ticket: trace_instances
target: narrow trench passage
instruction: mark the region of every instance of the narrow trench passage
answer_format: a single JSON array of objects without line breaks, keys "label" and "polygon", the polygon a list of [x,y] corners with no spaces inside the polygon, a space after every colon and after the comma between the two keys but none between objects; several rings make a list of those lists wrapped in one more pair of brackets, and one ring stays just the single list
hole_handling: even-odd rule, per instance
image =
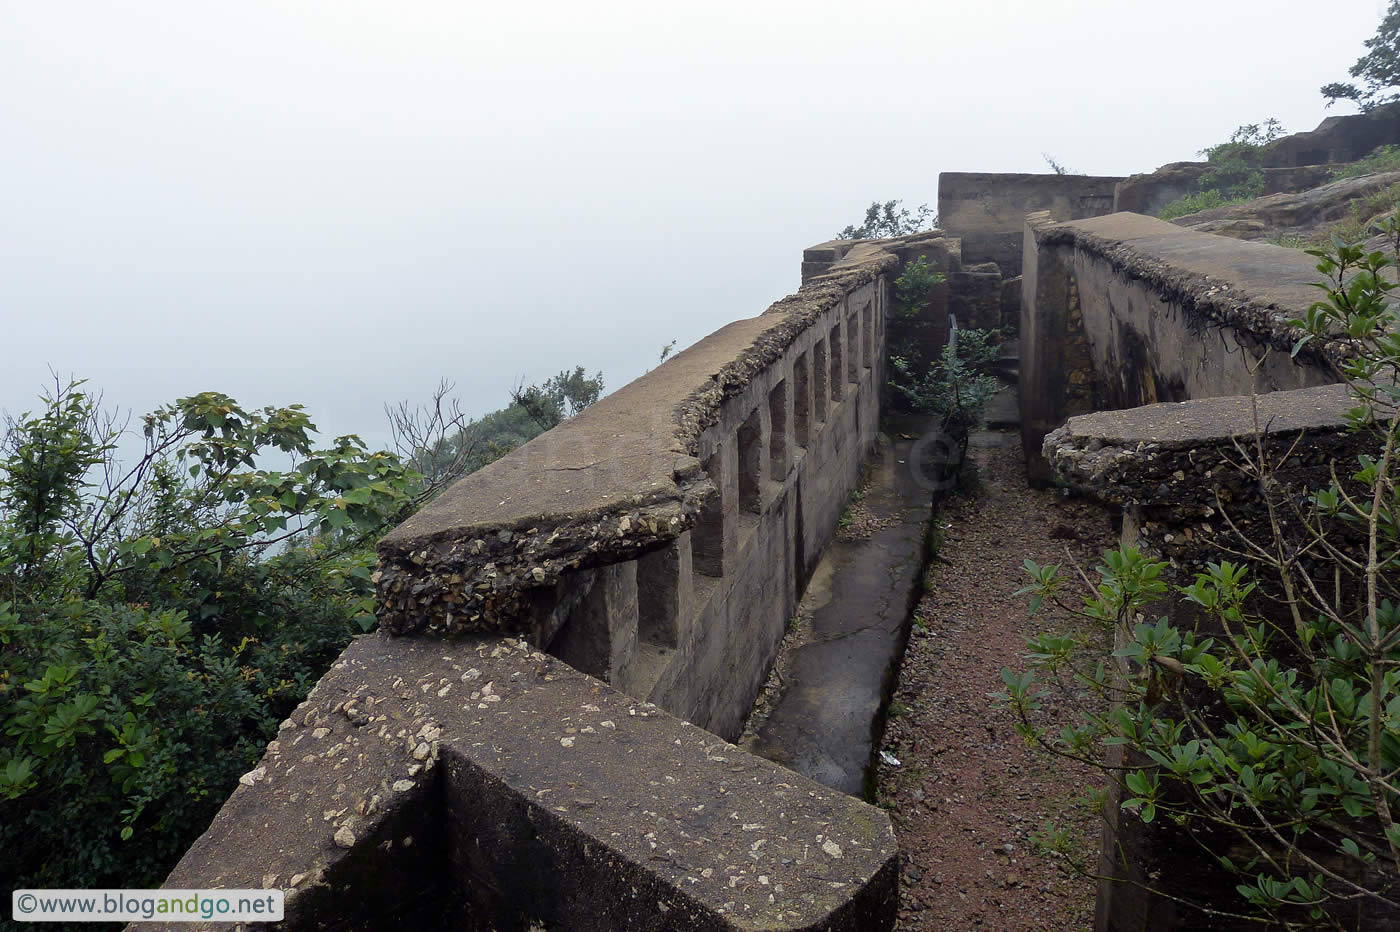
[{"label": "narrow trench passage", "polygon": [[836,535],[822,554],[739,743],[749,750],[850,795],[873,799],[873,776],[870,765],[889,686],[904,648],[912,604],[917,597],[927,554],[926,539],[932,512],[932,492],[909,466],[916,439],[933,425],[929,417],[919,417],[901,423],[892,438],[884,438],[866,467],[859,490],[843,516]]},{"label": "narrow trench passage", "polygon": [[[1056,611],[1027,618],[1028,597],[1014,594],[1028,582],[1023,560],[1065,565],[1068,552],[1089,576],[1116,539],[1105,511],[1095,505],[1027,487],[1018,434],[986,430],[974,436],[969,458],[975,471],[971,492],[945,498],[937,518],[936,555],[929,571],[891,705],[882,747],[890,756],[879,765],[877,802],[891,813],[901,849],[901,930],[1085,930],[1093,927],[1094,883],[1071,872],[1062,856],[1050,854],[1036,839],[1049,819],[1068,831],[1073,853],[1093,867],[1101,822],[1094,810],[1080,799],[1104,782],[1099,771],[1028,748],[1014,729],[1014,717],[987,696],[1002,689],[1002,668],[1026,668],[1019,656],[1032,629],[1085,630]],[[1068,724],[1074,712],[1057,699],[1046,699],[1046,715]]]},{"label": "narrow trench passage", "polygon": [[[1029,597],[1015,595],[1028,581],[1023,561],[1065,564],[1071,557],[1090,577],[1116,539],[1107,511],[1091,503],[1028,487],[1019,437],[1014,386],[996,396],[985,413],[991,427],[973,435],[961,489],[941,495],[934,511],[932,491],[908,462],[926,423],[899,423],[873,459],[862,486],[815,572],[739,744],[829,786],[866,798],[889,811],[901,848],[900,930],[1083,930],[1093,927],[1095,886],[1039,841],[1049,820],[1066,832],[1074,858],[1094,868],[1101,822],[1086,793],[1104,784],[1099,771],[1026,747],[1010,714],[988,696],[1003,689],[1002,668],[1025,669],[1021,655],[1032,630],[1084,631],[1106,652],[1106,638],[1048,606],[1034,621],[1028,617]],[[1049,720],[1068,723],[1077,717],[1065,701],[1053,697],[1043,703]],[[876,748],[886,698],[890,704]]]}]

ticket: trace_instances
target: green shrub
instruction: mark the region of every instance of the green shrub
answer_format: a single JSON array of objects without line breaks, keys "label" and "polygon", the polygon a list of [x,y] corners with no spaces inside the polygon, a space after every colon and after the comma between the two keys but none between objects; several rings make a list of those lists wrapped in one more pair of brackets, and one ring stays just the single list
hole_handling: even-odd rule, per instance
[{"label": "green shrub", "polygon": [[1242,203],[1251,198],[1246,196],[1228,197],[1216,189],[1209,189],[1184,196],[1166,205],[1159,213],[1159,219],[1168,220],[1210,209]]},{"label": "green shrub", "polygon": [[1195,212],[1239,203],[1261,196],[1265,187],[1265,178],[1259,163],[1264,146],[1281,136],[1284,129],[1276,119],[1270,118],[1263,123],[1242,125],[1232,134],[1229,141],[1206,148],[1199,153],[1207,159],[1208,167],[1194,182],[1193,191],[1170,203],[1159,212],[1159,218],[1169,220]]},{"label": "green shrub", "polygon": [[925,256],[920,255],[909,261],[895,282],[895,314],[906,320],[918,317],[923,311],[932,294],[934,287],[945,282],[947,277],[936,271]]},{"label": "green shrub", "polygon": [[[1164,820],[1234,879],[1239,903],[1193,902],[1211,915],[1277,923],[1279,928],[1354,927],[1357,908],[1395,915],[1400,874],[1400,608],[1400,496],[1398,492],[1400,339],[1390,277],[1400,253],[1400,225],[1393,216],[1374,229],[1389,239],[1393,257],[1339,241],[1315,251],[1324,297],[1291,323],[1301,335],[1293,352],[1314,340],[1346,334],[1354,351],[1336,370],[1357,403],[1346,419],[1371,451],[1350,465],[1336,462],[1329,483],[1296,496],[1282,494],[1281,459],[1260,437],[1236,445],[1235,465],[1261,493],[1258,522],[1226,521],[1237,536],[1187,585],[1168,586],[1165,564],[1127,546],[1107,553],[1083,601],[1070,595],[1076,575],[1028,561],[1032,613],[1047,602],[1100,623],[1118,634],[1112,665],[1081,657],[1076,637],[1046,632],[1028,641],[1029,671],[1003,670],[1005,700],[1019,717],[1023,734],[1050,751],[1101,766],[1122,791],[1122,819]],[[1102,704],[1084,706],[1080,724],[1063,728],[1039,718],[1039,699],[1047,689],[1100,696]],[[1184,611],[1154,619],[1146,617],[1171,591]],[[1125,768],[1104,767],[1104,752],[1115,745],[1125,749]],[[1191,904],[1196,890],[1178,887],[1161,892]]]},{"label": "green shrub", "polygon": [[[114,453],[119,432],[77,382],[52,392],[41,412],[11,421],[0,446],[0,874],[17,887],[156,887],[260,754],[265,743],[355,633],[372,626],[372,539],[412,507],[418,478],[390,454],[366,451],[355,437],[338,437],[328,449],[312,448],[310,419],[296,407],[247,411],[225,396],[209,392],[165,406],[142,420],[147,449],[134,466],[119,469]],[[258,468],[258,455],[274,451],[295,461],[285,472]]]},{"label": "green shrub", "polygon": [[1334,180],[1385,172],[1400,171],[1400,146],[1386,145],[1377,148],[1364,159],[1337,169],[1331,174]]}]

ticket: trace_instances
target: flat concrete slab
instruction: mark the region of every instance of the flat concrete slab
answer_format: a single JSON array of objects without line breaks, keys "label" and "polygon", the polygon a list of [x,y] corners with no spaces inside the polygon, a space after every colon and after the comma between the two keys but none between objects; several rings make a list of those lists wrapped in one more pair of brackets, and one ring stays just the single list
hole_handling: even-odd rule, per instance
[{"label": "flat concrete slab", "polygon": [[929,461],[938,455],[939,444],[929,442],[930,420],[905,423],[893,439],[883,438],[872,462],[863,495],[848,513],[849,521],[824,553],[804,595],[792,631],[770,680],[769,701],[760,705],[741,744],[757,755],[784,765],[824,785],[855,796],[865,796],[874,743],[887,695],[905,646],[911,607],[918,597],[927,555],[926,534],[932,511],[935,471]]}]

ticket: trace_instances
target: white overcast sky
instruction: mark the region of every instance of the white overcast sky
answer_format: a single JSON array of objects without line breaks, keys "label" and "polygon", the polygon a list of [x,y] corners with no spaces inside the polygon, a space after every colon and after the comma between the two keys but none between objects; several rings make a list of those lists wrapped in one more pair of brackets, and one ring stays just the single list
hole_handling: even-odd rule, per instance
[{"label": "white overcast sky", "polygon": [[478,414],[503,405],[509,385],[582,364],[616,388],[653,365],[663,343],[686,345],[796,289],[801,248],[829,238],[876,198],[935,204],[939,171],[1046,171],[1043,152],[1080,173],[1127,174],[1190,158],[1243,123],[1277,116],[1289,132],[1311,129],[1328,114],[1317,87],[1344,77],[1383,15],[1384,0],[1061,0],[820,2],[605,0],[601,2],[260,2],[0,0],[0,409],[28,410],[53,369],[87,378],[115,405],[141,413],[178,396],[219,389],[250,405],[304,403],[326,435],[352,431],[384,443],[383,402],[424,398],[441,375],[453,379],[468,411]]}]

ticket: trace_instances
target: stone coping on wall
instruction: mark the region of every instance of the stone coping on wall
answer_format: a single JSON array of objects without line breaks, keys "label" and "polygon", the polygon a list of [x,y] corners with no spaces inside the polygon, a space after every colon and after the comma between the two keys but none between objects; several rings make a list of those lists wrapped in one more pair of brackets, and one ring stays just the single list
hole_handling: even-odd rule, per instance
[{"label": "stone coping on wall", "polygon": [[453,639],[397,638],[376,634],[358,638],[287,721],[263,757],[165,882],[171,888],[268,888],[288,891],[286,928],[387,928],[411,909],[423,928],[523,928],[530,923],[569,929],[875,929],[892,927],[897,897],[897,844],[888,818],[878,809],[810,781],[623,694],[518,640],[470,636]]},{"label": "stone coping on wall", "polygon": [[[856,246],[894,252],[903,261],[928,248],[936,248],[955,257],[959,255],[959,241],[942,229],[932,229],[900,237],[864,240],[844,239],[839,238],[830,240],[804,248],[801,266],[801,281],[804,285],[817,276],[832,270],[834,265],[848,256]],[[960,267],[960,263],[954,258],[954,267]]]},{"label": "stone coping on wall", "polygon": [[1068,220],[1101,214],[1111,207],[1115,185],[1124,180],[1123,176],[1097,176],[1043,173],[941,172],[939,176],[938,208],[940,225],[953,235],[1000,233],[1019,234],[1025,214],[1046,209],[1058,220]]},{"label": "stone coping on wall", "polygon": [[[1322,294],[1313,284],[1322,278],[1316,267],[1316,259],[1299,250],[1187,230],[1173,224],[1139,214],[1122,212],[1092,219],[1054,223],[1044,216],[1027,220],[1038,249],[1063,244],[1105,259],[1127,279],[1143,279],[1164,299],[1200,316],[1206,321],[1234,328],[1277,352],[1289,353],[1303,333],[1287,321],[1301,316]],[[1338,362],[1350,353],[1345,340],[1312,341],[1300,352],[1305,360]]]},{"label": "stone coping on wall", "polygon": [[[1091,413],[1070,418],[1065,425],[1045,436],[1041,452],[1059,477],[1071,487],[1108,504],[1174,509],[1187,516],[1215,510],[1223,491],[1227,501],[1237,500],[1250,480],[1237,468],[1245,454],[1255,455],[1255,436],[1267,437],[1270,452],[1289,451],[1278,463],[1280,474],[1319,472],[1313,479],[1324,478],[1328,462],[1355,455],[1367,439],[1347,431],[1345,415],[1357,403],[1348,385],[1335,384],[1249,396],[1225,396]],[[1294,444],[1305,433],[1308,442]]]},{"label": "stone coping on wall", "polygon": [[717,492],[698,459],[700,434],[719,420],[725,400],[739,394],[813,325],[851,293],[897,265],[900,259],[880,241],[855,244],[827,271],[813,276],[798,292],[775,303],[762,315],[730,324],[567,421],[461,481],[381,540],[375,577],[382,627],[400,634],[411,630],[521,632],[527,629],[526,593],[553,585],[565,572],[629,560],[672,540],[694,525],[705,501]]}]

